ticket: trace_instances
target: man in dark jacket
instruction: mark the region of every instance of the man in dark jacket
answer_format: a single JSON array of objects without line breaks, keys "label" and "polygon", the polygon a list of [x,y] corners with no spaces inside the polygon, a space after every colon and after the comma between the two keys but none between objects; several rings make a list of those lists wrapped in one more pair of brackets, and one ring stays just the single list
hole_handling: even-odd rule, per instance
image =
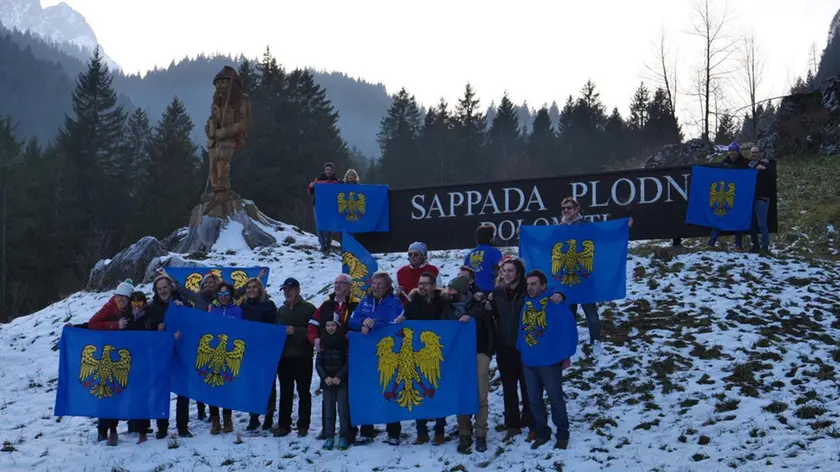
[{"label": "man in dark jacket", "polygon": [[[324,163],[324,172],[317,178],[308,185],[308,191],[312,198],[314,212],[315,198],[315,184],[334,183],[342,183],[335,174],[335,165],[331,162]],[[331,240],[331,233],[327,231],[317,231],[316,228],[321,249],[325,253],[329,251]]]},{"label": "man in dark jacket", "polygon": [[[767,220],[769,211],[770,200],[776,192],[776,161],[764,158],[761,154],[760,148],[754,146],[751,150],[751,158],[749,166],[758,171],[755,192],[753,219],[750,232],[752,245],[750,253],[768,252],[770,240]],[[760,230],[761,238],[760,244],[758,234]]]},{"label": "man in dark jacket", "polygon": [[[489,367],[494,347],[494,332],[492,319],[489,312],[485,311],[482,303],[475,299],[469,290],[470,282],[465,276],[459,276],[450,281],[446,294],[451,303],[444,318],[466,322],[473,318],[476,324],[477,367],[478,378],[479,409],[475,417],[476,450],[484,453],[487,449],[486,437],[488,428],[488,419]],[[457,450],[461,453],[469,453],[472,446],[473,425],[471,415],[457,415],[460,441]]]},{"label": "man in dark jacket", "polygon": [[278,311],[277,324],[285,325],[287,336],[283,354],[278,367],[278,374],[280,386],[278,429],[274,432],[275,436],[282,437],[291,433],[291,416],[296,385],[299,400],[298,419],[298,436],[303,437],[308,435],[311,416],[311,396],[310,389],[313,372],[313,347],[307,336],[307,327],[315,312],[315,307],[301,298],[299,281],[289,277],[282,286],[286,300]]},{"label": "man in dark jacket", "polygon": [[[449,300],[443,296],[442,291],[436,287],[436,275],[430,272],[425,272],[419,278],[417,287],[409,293],[405,314],[406,320],[440,320],[444,318],[446,312],[451,311]],[[428,419],[416,420],[417,437],[414,444],[418,445],[428,443],[430,439],[427,425]],[[435,435],[433,445],[442,445],[445,441],[445,431],[446,421],[445,417],[435,419],[434,431]]]},{"label": "man in dark jacket", "polygon": [[[169,276],[162,274],[154,278],[153,285],[154,296],[147,309],[149,316],[165,324],[165,316],[171,302],[177,305],[190,304],[182,298],[180,291],[175,288],[175,283]],[[180,437],[194,437],[188,428],[189,416],[189,398],[178,395],[176,401],[176,426]],[[168,433],[169,419],[159,419],[157,423],[157,430],[156,439],[164,439]],[[203,419],[204,409],[204,404],[198,403],[199,419]]]},{"label": "man in dark jacket", "polygon": [[[750,166],[750,160],[744,157],[737,142],[732,142],[728,148],[728,153],[719,166],[737,169],[748,169]],[[710,238],[707,244],[710,248],[715,247],[717,240],[721,234],[721,230],[713,229],[712,228]],[[736,251],[743,251],[743,232],[734,232]]]}]

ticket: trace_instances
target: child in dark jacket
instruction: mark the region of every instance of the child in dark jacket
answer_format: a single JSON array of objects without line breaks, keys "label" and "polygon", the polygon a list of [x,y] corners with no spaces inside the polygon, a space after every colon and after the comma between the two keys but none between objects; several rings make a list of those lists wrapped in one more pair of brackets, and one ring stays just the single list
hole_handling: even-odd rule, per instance
[{"label": "child in dark jacket", "polygon": [[348,447],[348,434],[350,433],[348,375],[348,352],[349,344],[347,339],[339,328],[339,323],[333,320],[326,320],[326,334],[322,337],[320,345],[321,349],[318,353],[316,360],[316,367],[321,380],[321,386],[323,393],[322,421],[326,440],[323,447],[328,450],[333,449],[334,445],[336,410],[337,405],[340,418],[339,443],[339,449],[343,450]]}]

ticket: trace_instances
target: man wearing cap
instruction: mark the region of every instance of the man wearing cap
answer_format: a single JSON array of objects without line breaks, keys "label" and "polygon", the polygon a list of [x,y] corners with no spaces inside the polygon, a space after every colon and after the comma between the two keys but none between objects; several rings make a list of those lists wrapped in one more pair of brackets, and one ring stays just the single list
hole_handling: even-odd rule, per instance
[{"label": "man wearing cap", "polygon": [[450,306],[445,315],[446,319],[457,320],[461,322],[467,322],[471,319],[475,320],[476,326],[476,336],[479,409],[475,417],[475,430],[473,427],[471,415],[457,415],[459,438],[458,452],[465,454],[471,452],[473,432],[475,434],[477,451],[484,453],[487,449],[486,437],[488,429],[488,396],[490,379],[489,374],[489,367],[494,349],[494,331],[492,319],[489,312],[485,311],[482,305],[470,292],[470,280],[464,276],[459,276],[452,279],[447,286],[446,294],[450,302]]},{"label": "man wearing cap", "polygon": [[[758,171],[756,184],[753,217],[750,233],[752,245],[750,253],[769,252],[769,229],[767,221],[770,200],[775,192],[776,161],[762,157],[760,148],[753,146],[750,151],[751,158],[749,166]],[[759,230],[761,234],[761,242],[758,236]]]},{"label": "man wearing cap", "polygon": [[[312,197],[313,207],[313,211],[314,213],[315,197],[315,185],[318,184],[341,183],[335,173],[335,165],[331,162],[326,162],[323,167],[323,173],[318,176],[318,177],[308,184],[307,190]],[[331,233],[328,231],[317,231],[317,227],[316,230],[322,252],[328,252],[331,244]]]},{"label": "man wearing cap", "polygon": [[311,303],[304,301],[300,295],[300,284],[295,278],[287,278],[282,285],[285,301],[278,311],[277,324],[285,325],[287,337],[282,357],[278,366],[278,374],[280,386],[278,429],[273,433],[280,438],[291,433],[291,417],[295,387],[299,398],[297,427],[299,438],[308,435],[311,416],[311,396],[310,389],[313,372],[313,347],[307,336],[307,327],[315,312],[315,308]]},{"label": "man wearing cap", "polygon": [[397,291],[400,298],[404,305],[407,305],[408,301],[407,295],[417,287],[421,275],[425,272],[431,273],[437,278],[439,278],[439,269],[435,266],[427,262],[427,254],[428,250],[426,244],[421,242],[412,242],[409,247],[407,254],[409,263],[401,268],[397,271]]}]

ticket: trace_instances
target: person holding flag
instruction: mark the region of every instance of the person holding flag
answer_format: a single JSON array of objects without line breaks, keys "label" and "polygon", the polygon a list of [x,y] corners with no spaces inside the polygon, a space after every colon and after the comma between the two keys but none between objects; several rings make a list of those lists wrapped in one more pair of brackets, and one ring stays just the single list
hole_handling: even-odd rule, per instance
[{"label": "person holding flag", "polygon": [[565,362],[575,353],[577,344],[577,329],[574,317],[565,304],[552,303],[547,293],[547,277],[542,271],[532,270],[525,276],[527,295],[519,319],[519,328],[517,340],[517,350],[521,353],[525,380],[530,401],[533,418],[533,429],[536,433],[531,449],[536,449],[549,441],[551,432],[547,422],[547,414],[543,397],[543,391],[547,391],[553,421],[557,429],[555,449],[567,449],[569,439],[569,421],[562,388],[562,372]]}]

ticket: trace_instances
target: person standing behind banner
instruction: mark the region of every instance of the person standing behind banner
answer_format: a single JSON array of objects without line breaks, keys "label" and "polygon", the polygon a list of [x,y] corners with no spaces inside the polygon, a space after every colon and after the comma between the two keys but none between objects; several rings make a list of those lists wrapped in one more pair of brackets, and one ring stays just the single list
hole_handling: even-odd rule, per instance
[{"label": "person standing behind banner", "polygon": [[[245,297],[240,306],[243,312],[243,319],[255,322],[274,324],[276,320],[277,307],[267,294],[260,278],[251,278],[245,285]],[[270,431],[273,426],[274,400],[270,399],[266,410],[264,422],[261,427],[265,431]],[[260,427],[259,414],[251,414],[249,423],[246,429],[248,431],[253,431]],[[272,392],[276,390],[272,381]]]},{"label": "person standing behind banner", "polygon": [[[127,279],[118,285],[113,295],[97,313],[88,321],[88,330],[117,330],[125,328],[131,315],[130,306],[130,297],[134,291],[132,279]],[[116,446],[118,442],[117,426],[120,420],[101,418],[98,421],[98,442],[107,439],[108,446]]]},{"label": "person standing behind banner", "polygon": [[[585,303],[581,305],[585,315],[590,336],[590,342],[592,346],[592,354],[596,359],[601,356],[602,352],[600,322],[597,304],[593,303]],[[569,225],[585,223],[584,219],[580,212],[580,206],[578,202],[571,197],[567,197],[561,202],[562,214],[562,218],[559,225]],[[570,304],[569,307],[574,316],[577,312],[578,304]],[[628,224],[631,228],[634,220],[629,217]]]},{"label": "person standing behind banner", "polygon": [[353,169],[348,169],[343,179],[342,183],[349,184],[360,184],[359,174]]},{"label": "person standing behind banner", "polygon": [[[393,281],[388,273],[380,271],[373,274],[370,292],[360,303],[349,320],[349,328],[354,331],[361,331],[363,335],[389,325],[401,323],[406,319],[403,306],[399,299],[394,296]],[[386,424],[386,429],[388,436],[388,444],[397,447],[400,443],[401,425],[399,421]],[[373,425],[362,425],[360,429],[361,436],[371,440],[376,435]]]},{"label": "person standing behind banner", "polygon": [[[342,183],[335,174],[335,165],[331,162],[324,163],[323,172],[318,177],[308,184],[308,193],[312,196],[313,208],[313,216],[315,213],[315,184]],[[316,227],[319,242],[322,252],[326,253],[329,251],[331,243],[331,233],[328,231],[318,231]]]},{"label": "person standing behind banner", "polygon": [[[728,154],[719,165],[721,166],[736,169],[748,169],[750,166],[750,161],[744,157],[737,142],[733,142],[728,147]],[[743,251],[743,240],[744,232],[734,232],[735,242],[735,249],[737,253]],[[714,248],[722,231],[712,228],[710,238],[707,244],[709,248]]]},{"label": "person standing behind banner", "polygon": [[298,437],[308,436],[311,418],[311,395],[310,390],[313,373],[313,346],[308,340],[307,329],[316,309],[311,303],[304,301],[300,295],[300,282],[293,278],[287,278],[281,287],[284,291],[285,301],[277,313],[276,323],[286,326],[287,337],[282,357],[278,366],[278,373],[280,388],[278,427],[273,436],[282,437],[291,433],[293,401],[296,386],[298,397]]},{"label": "person standing behind banner", "polygon": [[[770,242],[768,220],[770,201],[775,191],[776,161],[762,157],[759,147],[754,147],[750,151],[751,155],[750,168],[757,170],[757,176],[753,216],[750,234],[752,245],[750,253],[768,252]],[[759,230],[761,234],[761,242],[758,236]]]},{"label": "person standing behind banner", "polygon": [[495,230],[493,226],[489,225],[481,225],[476,229],[475,236],[477,246],[466,255],[464,262],[464,266],[470,267],[473,271],[475,275],[475,282],[479,289],[484,293],[491,293],[495,286],[496,278],[498,274],[498,264],[503,256],[500,250],[493,246],[493,242]]},{"label": "person standing behind banner", "polygon": [[421,275],[426,272],[431,272],[437,279],[435,284],[440,285],[439,273],[439,269],[435,266],[427,262],[428,253],[428,249],[425,243],[419,242],[414,242],[410,244],[407,253],[409,263],[401,268],[397,271],[397,295],[405,307],[408,302],[407,294],[411,293],[417,286]]},{"label": "person standing behind banner", "polygon": [[[243,313],[241,307],[236,304],[234,297],[235,291],[234,287],[226,282],[223,282],[217,286],[215,299],[209,308],[209,313],[232,318],[241,319]],[[227,433],[233,432],[232,412],[230,409],[224,408],[222,412],[223,417],[224,427],[220,426],[219,408],[211,405],[210,410],[211,427],[210,434],[216,435],[223,431]]]}]

